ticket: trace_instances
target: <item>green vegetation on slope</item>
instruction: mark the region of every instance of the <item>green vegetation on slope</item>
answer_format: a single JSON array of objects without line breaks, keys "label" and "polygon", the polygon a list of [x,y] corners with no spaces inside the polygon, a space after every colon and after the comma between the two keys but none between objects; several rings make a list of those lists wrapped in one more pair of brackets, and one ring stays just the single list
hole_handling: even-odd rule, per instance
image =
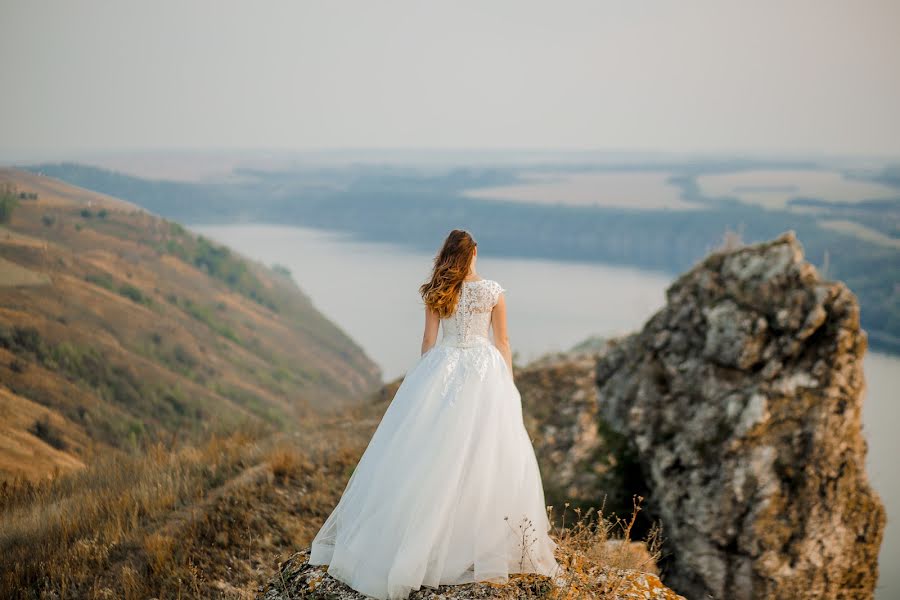
[{"label": "green vegetation on slope", "polygon": [[7,184],[0,187],[0,223],[8,223],[12,216],[13,211],[18,204],[18,195],[14,186]]},{"label": "green vegetation on slope", "polygon": [[33,476],[90,463],[97,454],[112,450],[130,452],[161,440],[195,439],[248,426],[290,430],[301,420],[357,402],[381,382],[378,369],[349,337],[319,313],[291,279],[132,205],[22,171],[0,170],[0,182],[15,185],[15,194],[37,195],[19,203],[0,239],[0,409],[13,416],[0,427],[0,435],[13,440],[0,450],[0,476],[14,474]]}]

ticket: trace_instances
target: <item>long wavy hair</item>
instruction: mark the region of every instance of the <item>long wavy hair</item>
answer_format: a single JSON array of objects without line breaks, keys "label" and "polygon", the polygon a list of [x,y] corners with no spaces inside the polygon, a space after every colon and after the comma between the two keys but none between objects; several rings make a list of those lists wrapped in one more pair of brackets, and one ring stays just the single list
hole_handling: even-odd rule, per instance
[{"label": "long wavy hair", "polygon": [[454,229],[446,238],[441,249],[435,257],[432,273],[429,280],[422,285],[419,290],[425,304],[437,313],[440,318],[445,318],[454,313],[462,287],[463,281],[467,275],[477,243],[467,231]]}]

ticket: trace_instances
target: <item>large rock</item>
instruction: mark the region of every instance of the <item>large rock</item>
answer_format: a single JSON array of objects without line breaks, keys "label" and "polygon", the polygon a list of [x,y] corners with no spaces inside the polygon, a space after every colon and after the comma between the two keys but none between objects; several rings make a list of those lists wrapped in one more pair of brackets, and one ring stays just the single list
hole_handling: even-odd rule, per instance
[{"label": "large rock", "polygon": [[885,520],[884,507],[868,482],[864,467],[866,451],[860,420],[864,384],[862,362],[867,340],[859,325],[859,306],[853,293],[841,282],[823,280],[804,258],[801,245],[790,231],[770,242],[714,253],[679,278],[667,289],[667,305],[652,317],[640,332],[612,343],[598,359],[596,375],[601,417],[633,442],[649,496],[647,506],[662,523],[671,559],[665,582],[688,597],[739,600],[757,598],[871,598],[877,579],[877,561]]},{"label": "large rock", "polygon": [[599,398],[596,378],[597,352],[583,351],[546,356],[516,371],[516,384],[521,394],[524,421],[531,438],[540,467],[547,504],[555,507],[554,515],[561,515],[565,503],[570,504],[569,519],[575,508],[603,508],[606,514],[614,513],[624,518],[630,516],[633,506],[632,494],[641,494],[639,471],[634,453],[626,436],[608,427],[599,416]]}]

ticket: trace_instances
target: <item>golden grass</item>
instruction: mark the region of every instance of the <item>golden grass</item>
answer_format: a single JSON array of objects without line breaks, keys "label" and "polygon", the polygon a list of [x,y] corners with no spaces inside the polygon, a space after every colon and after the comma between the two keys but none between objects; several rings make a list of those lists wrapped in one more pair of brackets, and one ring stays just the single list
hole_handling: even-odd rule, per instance
[{"label": "golden grass", "polygon": [[[584,512],[579,508],[573,509],[575,520],[566,528],[565,520],[567,505],[563,511],[563,521],[554,534],[558,547],[558,560],[563,568],[551,597],[556,599],[585,597],[600,598],[618,598],[622,592],[634,586],[635,573],[647,573],[658,576],[657,562],[661,557],[661,528],[655,524],[642,541],[633,541],[631,536],[644,498],[634,496],[632,514],[626,519],[604,514],[602,506],[597,509],[591,508]],[[552,507],[547,507],[552,520]]]},{"label": "golden grass", "polygon": [[[623,598],[679,598],[675,593],[665,587],[658,578],[657,562],[661,556],[661,529],[654,525],[642,541],[633,541],[631,537],[641,506],[642,498],[635,496],[632,514],[626,519],[604,514],[603,508],[570,509],[567,502],[559,515],[554,515],[553,507],[547,507],[551,522],[558,521],[550,535],[557,543],[555,554],[561,569],[552,577],[528,573],[512,574],[506,584],[488,584],[497,591],[492,597],[505,599],[538,598],[549,600],[573,600],[587,598],[598,600],[617,600]],[[528,567],[528,550],[535,539],[531,522],[516,526],[522,533],[524,541],[520,566],[525,571]],[[646,596],[647,592],[658,595]]]},{"label": "golden grass", "polygon": [[271,450],[268,455],[268,464],[276,480],[285,481],[292,477],[297,477],[306,471],[312,471],[312,465],[308,459],[298,453],[296,447],[288,444],[282,443]]},{"label": "golden grass", "polygon": [[158,443],[142,454],[119,454],[97,460],[81,471],[35,482],[22,478],[0,483],[0,598],[253,598],[256,587],[274,573],[277,563],[298,546],[308,544],[341,493],[345,475],[360,455],[370,431],[307,423],[295,437],[272,437],[264,431],[236,433],[226,437],[213,437],[203,444],[169,449]]},{"label": "golden grass", "polygon": [[0,257],[0,286],[19,286],[42,285],[48,284],[50,281],[49,277],[45,274],[21,267],[15,263],[11,262]]},{"label": "golden grass", "polygon": [[[3,511],[0,517],[0,541],[2,572],[1,590],[8,598],[24,590],[45,587],[62,591],[82,588],[92,576],[96,567],[109,561],[111,550],[132,539],[142,528],[150,526],[154,520],[198,500],[219,481],[232,476],[253,458],[253,448],[238,437],[227,439],[214,439],[201,448],[189,447],[169,454],[159,444],[142,456],[132,455],[107,461],[100,459],[88,469],[72,476],[34,484],[20,478],[2,486]],[[123,569],[122,576],[126,591],[131,577],[129,569]]]}]

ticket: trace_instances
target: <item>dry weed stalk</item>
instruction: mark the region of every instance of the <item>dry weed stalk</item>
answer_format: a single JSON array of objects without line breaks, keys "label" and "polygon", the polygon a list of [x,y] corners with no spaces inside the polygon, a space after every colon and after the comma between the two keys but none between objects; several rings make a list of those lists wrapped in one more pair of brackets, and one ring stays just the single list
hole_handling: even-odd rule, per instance
[{"label": "dry weed stalk", "polygon": [[[531,597],[539,597],[551,600],[572,600],[579,598],[614,599],[628,586],[636,571],[656,574],[656,564],[661,555],[661,527],[654,524],[642,542],[634,542],[631,537],[644,498],[634,496],[631,516],[626,520],[614,515],[604,515],[604,504],[596,509],[592,507],[584,512],[579,508],[574,509],[575,521],[566,527],[569,503],[565,504],[560,518],[561,524],[551,534],[557,544],[556,557],[561,569],[550,578],[550,585],[540,585],[537,581],[525,587]],[[529,519],[521,525],[523,546],[520,567],[524,566],[524,557],[530,558],[530,547],[538,538],[530,533],[534,528]],[[511,599],[523,597],[523,578],[539,579],[538,575],[517,576],[518,583],[506,596]],[[548,516],[554,523],[553,506],[547,506]]]}]

